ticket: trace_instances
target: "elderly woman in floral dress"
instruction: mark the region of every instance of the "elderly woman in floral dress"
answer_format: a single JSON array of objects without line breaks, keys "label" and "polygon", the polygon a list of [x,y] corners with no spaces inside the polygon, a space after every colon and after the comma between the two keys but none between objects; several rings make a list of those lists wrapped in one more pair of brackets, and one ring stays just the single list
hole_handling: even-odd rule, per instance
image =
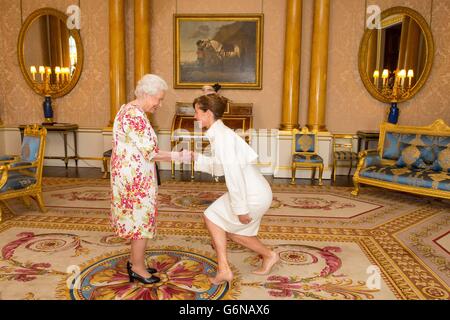
[{"label": "elderly woman in floral dress", "polygon": [[113,129],[113,146],[111,160],[111,185],[112,189],[111,210],[111,223],[116,233],[119,237],[131,240],[131,256],[127,266],[130,281],[138,280],[143,283],[149,284],[159,282],[159,278],[151,274],[158,271],[145,266],[145,252],[148,239],[155,237],[156,227],[157,205],[157,175],[155,167],[155,161],[178,161],[190,163],[191,159],[191,153],[186,151],[180,152],[159,151],[157,137],[145,113],[153,113],[161,107],[165,92],[168,88],[166,82],[158,76],[147,74],[138,82],[135,92],[136,99],[122,106],[115,118]]}]

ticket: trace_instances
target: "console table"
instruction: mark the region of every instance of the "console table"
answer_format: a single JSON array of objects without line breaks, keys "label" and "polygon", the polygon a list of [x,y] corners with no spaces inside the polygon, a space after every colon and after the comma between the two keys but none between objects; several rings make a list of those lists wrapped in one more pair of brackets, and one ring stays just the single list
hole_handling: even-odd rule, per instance
[{"label": "console table", "polygon": [[358,143],[358,154],[361,150],[362,152],[361,148],[364,140],[364,145],[365,149],[364,150],[368,149],[369,142],[372,141],[378,141],[379,139],[379,131],[357,131]]},{"label": "console table", "polygon": [[[59,159],[64,161],[66,169],[68,168],[68,164],[69,160],[75,160],[76,166],[78,169],[78,162],[79,156],[78,158],[77,139],[77,134],[78,126],[77,124],[63,123],[56,123],[52,125],[42,125],[46,128],[47,132],[59,132],[63,134],[64,144],[64,156],[45,156],[44,159]],[[68,156],[67,145],[67,137],[69,133],[72,133],[74,138],[74,156]],[[21,133],[21,137],[23,141],[23,135],[24,129],[27,125],[20,125],[19,128]]]}]

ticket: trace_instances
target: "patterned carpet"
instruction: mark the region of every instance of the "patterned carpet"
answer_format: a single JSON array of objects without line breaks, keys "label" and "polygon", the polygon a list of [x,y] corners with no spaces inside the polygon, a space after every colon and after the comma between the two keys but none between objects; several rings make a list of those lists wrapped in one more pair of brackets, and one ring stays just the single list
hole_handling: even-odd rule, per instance
[{"label": "patterned carpet", "polygon": [[279,253],[281,261],[267,277],[250,274],[262,261],[257,255],[233,243],[229,242],[229,257],[235,277],[231,285],[211,285],[206,277],[214,274],[217,267],[209,236],[202,220],[202,211],[225,191],[225,186],[219,183],[193,182],[165,182],[160,188],[158,226],[158,234],[147,250],[147,265],[157,268],[162,281],[154,286],[128,282],[125,264],[128,258],[129,243],[114,236],[109,225],[109,180],[93,179],[44,178],[44,197],[48,212],[40,213],[35,205],[28,209],[21,200],[11,200],[2,205],[4,216],[0,228],[0,299],[202,299],[285,299],[289,300],[356,299],[450,299],[450,202],[372,188],[363,188],[360,197],[350,196],[351,189],[343,187],[273,185],[274,200],[271,208],[264,218],[260,231],[260,239]]}]

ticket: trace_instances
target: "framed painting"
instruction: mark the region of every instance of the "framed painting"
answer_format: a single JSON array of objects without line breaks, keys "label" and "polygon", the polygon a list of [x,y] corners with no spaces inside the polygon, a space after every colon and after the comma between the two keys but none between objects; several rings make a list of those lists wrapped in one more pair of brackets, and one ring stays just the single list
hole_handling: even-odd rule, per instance
[{"label": "framed painting", "polygon": [[200,88],[204,85],[219,83],[223,88],[246,89],[261,89],[262,70],[263,14],[243,15],[177,15],[174,18],[174,88]]}]

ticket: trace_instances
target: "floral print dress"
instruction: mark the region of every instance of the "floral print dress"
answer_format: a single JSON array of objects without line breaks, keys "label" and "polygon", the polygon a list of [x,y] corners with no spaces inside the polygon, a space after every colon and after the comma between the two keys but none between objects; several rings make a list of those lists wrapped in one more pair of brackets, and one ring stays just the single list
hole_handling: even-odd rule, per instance
[{"label": "floral print dress", "polygon": [[140,107],[130,104],[121,107],[115,119],[113,129],[113,145],[111,159],[111,186],[112,190],[111,207],[111,222],[116,234],[122,238],[136,240],[154,237],[156,232],[157,198],[157,179],[155,165],[153,159],[159,151],[157,137],[144,111]]}]

